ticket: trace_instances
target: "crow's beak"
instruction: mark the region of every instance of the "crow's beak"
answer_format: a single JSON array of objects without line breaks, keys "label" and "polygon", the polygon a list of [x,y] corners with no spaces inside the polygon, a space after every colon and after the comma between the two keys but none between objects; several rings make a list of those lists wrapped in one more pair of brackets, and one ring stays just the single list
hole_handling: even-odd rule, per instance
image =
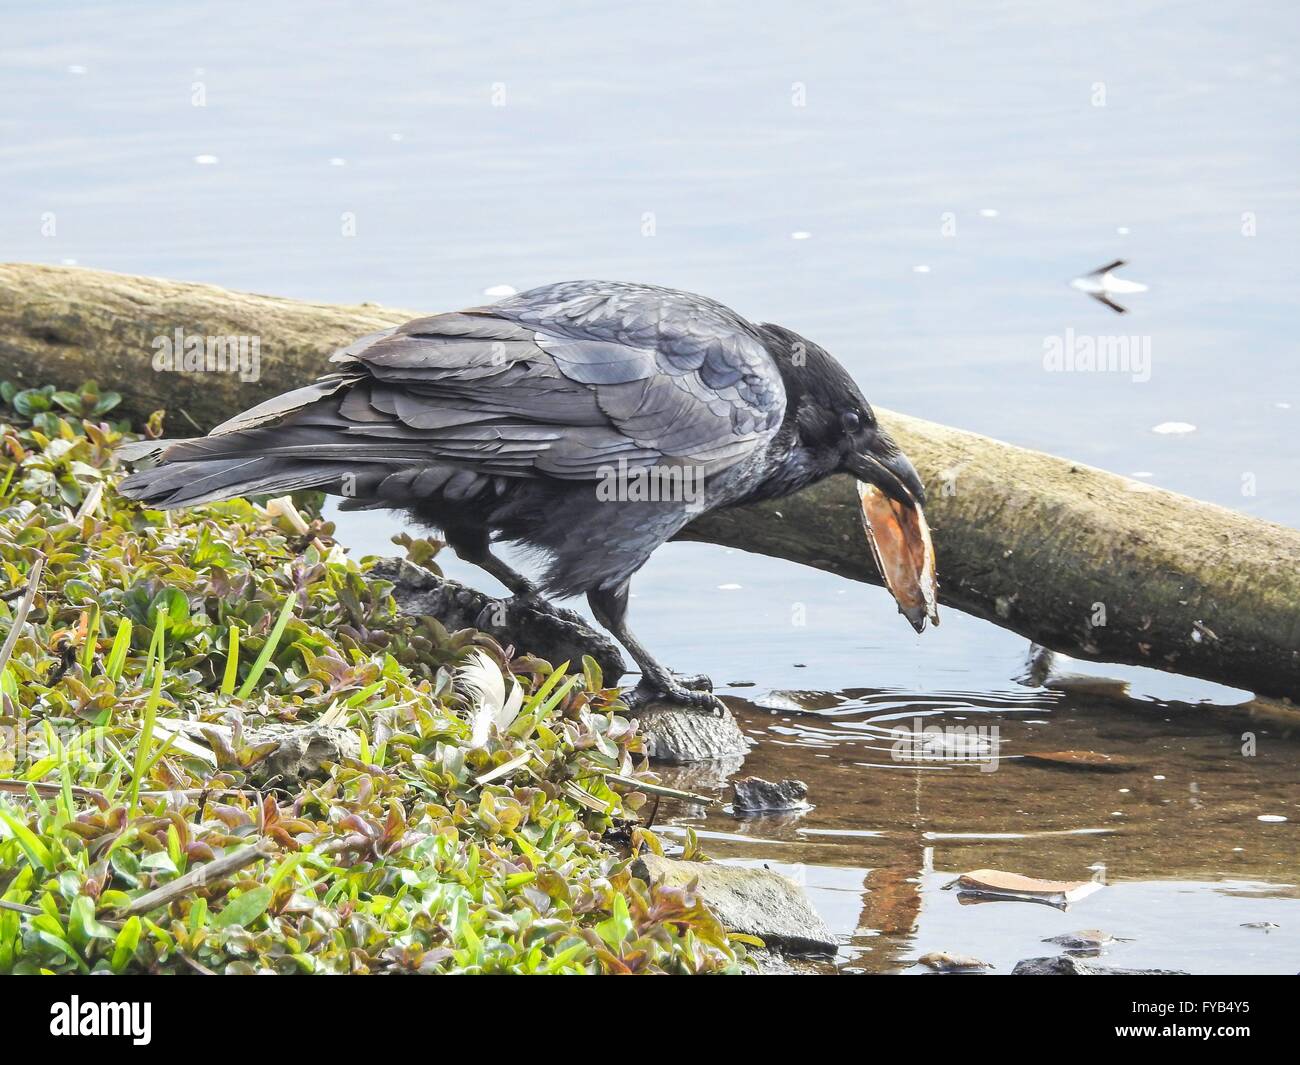
[{"label": "crow's beak", "polygon": [[925,489],[915,468],[905,454],[889,441],[888,447],[860,453],[850,453],[844,460],[844,468],[859,480],[876,486],[892,499],[908,506],[915,506],[926,501]]},{"label": "crow's beak", "polygon": [[924,488],[914,467],[902,452],[892,447],[884,453],[852,454],[845,462],[846,469],[857,478],[863,524],[872,552],[885,584],[897,602],[900,610],[919,634],[928,622],[939,623],[934,553],[928,527],[921,504],[925,498]]}]

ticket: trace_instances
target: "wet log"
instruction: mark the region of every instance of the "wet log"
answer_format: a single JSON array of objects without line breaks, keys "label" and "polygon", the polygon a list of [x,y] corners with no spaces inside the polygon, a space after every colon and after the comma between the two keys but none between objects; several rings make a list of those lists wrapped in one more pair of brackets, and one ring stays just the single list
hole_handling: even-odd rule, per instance
[{"label": "wet log", "polygon": [[[1077,463],[882,409],[880,416],[919,468],[932,496],[927,509],[938,557],[941,603],[1010,629],[1046,647],[1084,659],[1151,666],[1288,699],[1300,692],[1300,532]],[[89,377],[124,394],[123,412],[138,417],[165,406],[173,436],[208,427],[277,392],[298,386],[324,371],[329,353],[359,335],[403,321],[416,313],[365,304],[341,306],[229,291],[219,287],[64,267],[0,264],[0,377],[23,383],[74,385]],[[706,515],[686,529],[683,536],[784,558],[859,580],[880,584],[860,527],[853,487],[848,478],[834,478],[786,500]],[[244,338],[246,373],[168,370],[167,351],[192,338]]]}]

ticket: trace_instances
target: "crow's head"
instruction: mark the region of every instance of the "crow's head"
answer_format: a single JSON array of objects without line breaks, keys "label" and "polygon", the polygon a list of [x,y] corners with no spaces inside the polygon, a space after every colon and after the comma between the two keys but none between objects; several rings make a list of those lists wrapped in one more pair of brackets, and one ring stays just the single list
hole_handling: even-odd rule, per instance
[{"label": "crow's head", "polygon": [[822,476],[839,472],[851,474],[860,481],[875,485],[891,498],[907,506],[925,502],[925,491],[916,469],[887,432],[877,422],[873,410],[850,375],[823,348],[783,327],[765,324],[761,328],[767,346],[780,366],[787,394],[787,421],[796,433],[796,444]]},{"label": "crow's head", "polygon": [[787,401],[782,450],[769,475],[770,491],[787,492],[834,473],[848,473],[857,479],[864,529],[883,579],[903,613],[919,634],[928,622],[939,623],[933,546],[922,508],[926,495],[917,471],[888,433],[878,424],[874,412],[849,374],[821,347],[779,326],[760,326],[767,347],[781,369]]}]

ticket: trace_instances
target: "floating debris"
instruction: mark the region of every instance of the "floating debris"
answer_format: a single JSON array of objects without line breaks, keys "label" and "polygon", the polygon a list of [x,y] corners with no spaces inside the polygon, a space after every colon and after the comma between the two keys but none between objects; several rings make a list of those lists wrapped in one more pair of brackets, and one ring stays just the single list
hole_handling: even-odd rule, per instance
[{"label": "floating debris", "polygon": [[1120,314],[1127,313],[1127,309],[1116,302],[1113,297],[1117,295],[1145,292],[1148,287],[1144,284],[1115,277],[1114,271],[1126,265],[1126,260],[1120,259],[1111,262],[1071,281],[1071,286],[1083,292]]},{"label": "floating debris", "polygon": [[1196,426],[1190,423],[1184,422],[1171,421],[1161,423],[1153,427],[1151,431],[1163,435],[1178,435],[1191,433],[1196,431]]},{"label": "floating debris", "polygon": [[1064,910],[1072,903],[1076,902],[1102,888],[1104,884],[1100,880],[1078,881],[1056,881],[1044,880],[998,870],[980,869],[963,875],[945,886],[945,890],[958,887],[962,901],[1003,900],[1038,902]]},{"label": "floating debris", "polygon": [[930,952],[920,957],[917,963],[938,972],[957,973],[963,972],[967,973],[980,972],[995,967],[991,964],[971,956],[944,952]]},{"label": "floating debris", "polygon": [[1117,942],[1129,942],[1133,940],[1115,936],[1107,931],[1096,929],[1084,929],[1044,939],[1043,942],[1058,945],[1070,951],[1087,952],[1099,952],[1105,947]]},{"label": "floating debris", "polygon": [[212,154],[201,154],[194,157],[193,161],[199,165],[216,165],[219,161],[219,157]]},{"label": "floating debris", "polygon": [[736,814],[754,814],[808,810],[812,807],[806,801],[808,789],[804,782],[792,779],[784,779],[775,783],[753,776],[734,780],[732,784],[734,795],[734,810]]}]

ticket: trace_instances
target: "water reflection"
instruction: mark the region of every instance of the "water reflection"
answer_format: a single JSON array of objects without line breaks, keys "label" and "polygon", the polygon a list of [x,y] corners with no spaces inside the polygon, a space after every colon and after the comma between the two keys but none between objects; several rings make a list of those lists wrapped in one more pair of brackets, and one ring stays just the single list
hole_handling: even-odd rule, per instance
[{"label": "water reflection", "polygon": [[[837,965],[867,971],[923,972],[913,962],[928,950],[975,955],[1007,974],[1019,959],[1060,953],[1042,940],[1084,928],[1101,928],[1128,941],[1105,945],[1102,961],[1119,966],[1214,971],[1289,972],[1300,968],[1300,873],[1296,861],[1300,802],[1293,785],[1300,744],[1273,726],[1254,727],[1255,754],[1242,754],[1242,733],[1224,707],[1129,701],[1033,689],[995,694],[947,691],[911,696],[896,690],[855,689],[849,692],[783,692],[733,703],[746,734],[761,741],[744,760],[743,772],[774,780],[790,777],[806,781],[813,808],[801,815],[737,820],[726,810],[663,808],[659,830],[670,839],[693,827],[717,860],[767,865],[805,883],[816,906],[844,943]],[[1062,910],[1024,902],[971,900],[942,888],[964,873],[982,867],[1053,880],[1086,881],[1100,875],[1108,886]],[[958,756],[911,763],[893,761],[887,738],[918,724],[986,728],[997,740],[993,769]],[[1123,767],[1104,772],[1024,758],[1034,752],[1100,752]],[[664,771],[669,784],[689,780],[692,788],[723,787],[726,773],[688,767]],[[1275,930],[1242,927],[1259,921],[1279,925]],[[1271,823],[1257,819],[1272,814],[1289,820]]]}]

